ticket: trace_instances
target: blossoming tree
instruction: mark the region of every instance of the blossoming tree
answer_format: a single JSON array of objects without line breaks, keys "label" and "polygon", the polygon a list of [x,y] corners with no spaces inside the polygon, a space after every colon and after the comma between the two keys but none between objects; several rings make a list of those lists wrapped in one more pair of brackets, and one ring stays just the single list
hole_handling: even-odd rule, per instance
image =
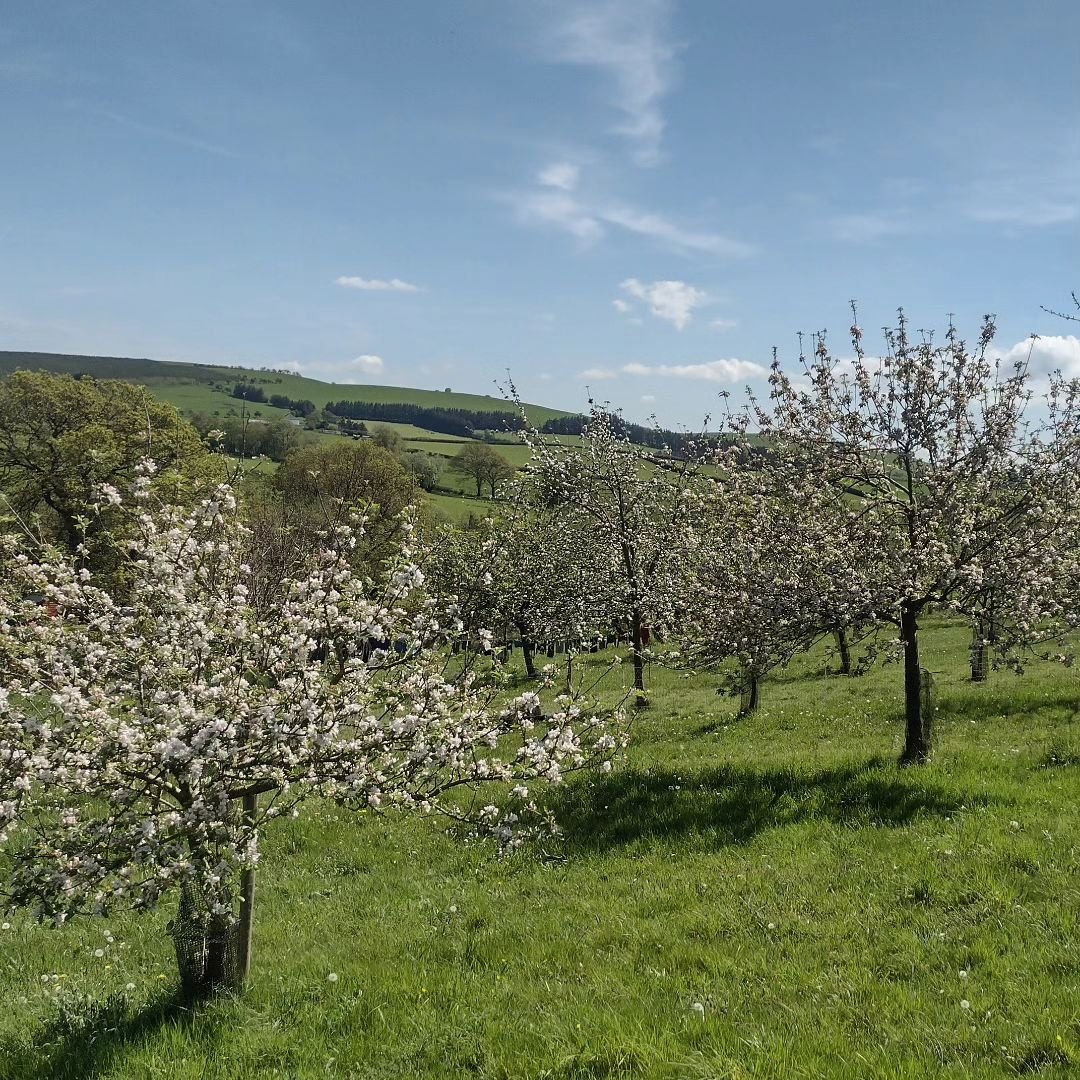
[{"label": "blossoming tree", "polygon": [[635,446],[622,433],[619,415],[594,403],[579,445],[524,433],[534,453],[530,468],[538,504],[558,511],[574,549],[592,563],[591,578],[605,584],[603,593],[592,598],[600,610],[606,611],[611,625],[623,624],[630,634],[635,689],[643,694],[647,626],[669,609],[673,575],[680,575],[679,554],[683,534],[694,518],[700,458],[690,451],[680,457]]},{"label": "blossoming tree", "polygon": [[[567,698],[544,717],[535,691],[510,699],[471,670],[449,665],[447,644],[457,630],[456,615],[424,590],[423,549],[407,537],[376,583],[351,569],[349,555],[360,526],[341,525],[314,550],[308,568],[284,583],[281,604],[258,612],[251,604],[245,530],[227,485],[189,511],[149,504],[150,469],[144,469],[135,493],[140,502],[124,555],[128,584],[121,604],[68,556],[34,550],[6,537],[0,553],[0,839],[10,870],[9,899],[57,922],[80,913],[105,913],[120,902],[151,909],[172,889],[182,896],[176,927],[181,975],[193,993],[209,993],[242,981],[248,964],[254,879],[264,829],[276,817],[298,813],[312,795],[333,799],[347,806],[457,811],[444,798],[453,788],[495,780],[517,782],[506,810],[488,807],[479,815],[504,843],[513,843],[532,781],[558,782],[567,770],[605,763],[623,739],[619,718],[589,715]],[[184,959],[180,932],[196,943]],[[102,498],[116,504],[121,496],[109,489]],[[229,955],[240,951],[234,973]]]},{"label": "blossoming tree", "polygon": [[859,326],[850,328],[854,358],[842,361],[830,353],[821,334],[798,382],[773,363],[769,404],[752,403],[751,416],[773,450],[762,461],[776,488],[814,483],[845,498],[837,545],[851,554],[843,575],[846,597],[843,603],[849,622],[895,626],[904,657],[905,727],[904,763],[923,763],[930,754],[930,738],[923,707],[918,620],[931,605],[977,619],[990,575],[1002,586],[995,593],[995,618],[999,631],[1011,618],[1013,629],[998,641],[1018,643],[1036,629],[1053,589],[1054,566],[1076,543],[1079,474],[1075,438],[1075,396],[1056,382],[1059,407],[1033,417],[1028,409],[1032,385],[1024,362],[1003,371],[991,356],[994,322],[987,316],[975,346],[969,348],[951,325],[941,346],[929,335],[913,338],[902,312],[896,329],[886,331],[886,351],[880,358],[866,355]]}]

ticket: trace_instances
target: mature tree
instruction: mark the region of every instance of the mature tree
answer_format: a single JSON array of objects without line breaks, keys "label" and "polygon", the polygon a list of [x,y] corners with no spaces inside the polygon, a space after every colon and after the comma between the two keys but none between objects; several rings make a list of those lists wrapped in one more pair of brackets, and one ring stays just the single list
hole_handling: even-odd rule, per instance
[{"label": "mature tree", "polygon": [[351,556],[353,566],[373,572],[401,541],[404,509],[419,504],[423,494],[418,484],[393,455],[369,440],[324,442],[295,449],[273,475],[266,489],[248,498],[248,520],[251,536],[251,558],[255,571],[255,594],[260,605],[277,604],[282,583],[306,564],[307,555],[322,532],[348,520],[354,512],[362,513],[366,521],[363,534],[356,539]]},{"label": "mature tree", "polygon": [[93,550],[96,519],[91,514],[101,484],[108,484],[123,492],[130,490],[138,463],[148,455],[158,465],[163,482],[183,491],[218,472],[200,436],[172,406],[156,400],[146,388],[122,381],[72,377],[41,372],[18,371],[0,380],[0,510],[4,502],[32,528],[31,519],[37,519],[43,532],[73,552],[85,540]]},{"label": "mature tree", "polygon": [[403,466],[409,474],[413,476],[425,491],[434,491],[438,484],[442,469],[443,461],[439,456],[414,450],[410,450],[402,453],[399,458]]},{"label": "mature tree", "polygon": [[460,451],[450,462],[450,470],[472,480],[476,483],[476,494],[478,498],[482,495],[483,486],[488,485],[492,499],[499,485],[514,475],[514,469],[499,452],[487,444],[476,442],[466,442]]},{"label": "mature tree", "polygon": [[622,434],[618,416],[603,406],[593,405],[579,443],[564,443],[534,434],[526,435],[533,452],[530,469],[541,504],[559,512],[570,535],[580,539],[574,548],[594,564],[590,577],[608,583],[604,593],[593,598],[607,612],[610,625],[623,628],[631,639],[635,689],[643,693],[646,639],[650,625],[662,620],[673,591],[672,579],[681,574],[682,540],[696,513],[699,461],[691,451],[680,458],[634,445]]},{"label": "mature tree", "polygon": [[[478,822],[511,844],[533,781],[558,781],[567,769],[604,763],[623,738],[619,721],[589,715],[568,699],[544,717],[535,692],[507,700],[504,688],[469,669],[451,679],[444,660],[456,627],[454,612],[424,592],[423,557],[410,532],[374,582],[350,566],[356,527],[345,523],[321,538],[304,570],[284,583],[282,603],[263,612],[253,609],[249,543],[227,486],[190,511],[144,507],[125,553],[133,588],[122,606],[66,556],[21,548],[11,536],[0,543],[0,840],[12,901],[58,921],[80,913],[104,913],[122,902],[151,909],[171,890],[181,891],[174,931],[182,979],[191,993],[212,993],[243,980],[249,949],[254,877],[264,830],[275,817],[298,813],[309,796],[323,796],[354,808],[461,809],[440,799],[450,789],[493,779],[518,782],[507,809],[484,808]],[[239,971],[230,971],[230,950],[240,947]],[[150,473],[136,486],[136,497],[146,499]]]},{"label": "mature tree", "polygon": [[1078,472],[1073,441],[1056,437],[1055,425],[1074,408],[1072,404],[1044,423],[1029,422],[1026,413],[1031,391],[1025,363],[1003,371],[989,356],[995,324],[988,316],[974,348],[969,349],[951,325],[941,346],[927,334],[914,341],[902,312],[897,328],[886,332],[886,353],[880,358],[866,356],[859,326],[851,327],[854,360],[841,362],[830,354],[823,334],[818,337],[813,358],[804,360],[805,387],[787,376],[774,361],[769,405],[755,405],[752,414],[772,450],[761,462],[775,489],[817,483],[848,505],[835,544],[853,555],[844,575],[847,597],[840,607],[844,622],[896,626],[904,658],[906,736],[902,761],[925,762],[932,748],[922,706],[923,675],[919,652],[919,619],[929,606],[976,618],[990,573],[1007,583],[1008,595],[999,596],[998,626],[1010,610],[1028,613],[1016,619],[1011,641],[1031,629],[1036,590],[1026,567],[1045,567],[1045,560],[1074,542]]}]

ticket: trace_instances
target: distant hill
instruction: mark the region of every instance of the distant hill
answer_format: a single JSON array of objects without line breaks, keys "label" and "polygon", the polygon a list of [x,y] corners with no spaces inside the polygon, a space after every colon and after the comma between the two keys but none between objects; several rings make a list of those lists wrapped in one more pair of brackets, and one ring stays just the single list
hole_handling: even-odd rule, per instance
[{"label": "distant hill", "polygon": [[[26,352],[0,351],[0,376],[20,369],[39,370],[120,379],[146,385],[158,396],[186,412],[226,413],[240,404],[230,393],[237,382],[263,387],[267,398],[278,394],[296,400],[309,400],[322,409],[330,401],[356,401],[409,404],[431,409],[462,409],[474,412],[515,412],[514,404],[493,396],[366,384],[330,383],[282,371],[164,361],[140,358]],[[525,405],[529,421],[539,426],[550,420],[575,415],[567,411],[531,404]],[[259,409],[267,416],[287,412],[264,404]]]}]

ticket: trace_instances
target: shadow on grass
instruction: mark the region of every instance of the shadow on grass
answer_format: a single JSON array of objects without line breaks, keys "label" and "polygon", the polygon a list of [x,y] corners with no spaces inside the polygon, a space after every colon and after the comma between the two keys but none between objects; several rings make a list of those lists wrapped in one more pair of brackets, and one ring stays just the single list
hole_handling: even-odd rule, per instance
[{"label": "shadow on grass", "polygon": [[91,1080],[108,1072],[120,1055],[137,1049],[167,1027],[184,1028],[198,1024],[205,1034],[215,1039],[217,1022],[202,1014],[200,1006],[178,996],[163,997],[137,1012],[130,1011],[124,994],[117,993],[102,1001],[80,999],[78,1003],[63,1002],[33,1041],[15,1048],[0,1046],[0,1080]]},{"label": "shadow on grass", "polygon": [[995,673],[987,683],[966,683],[962,693],[939,694],[935,706],[936,714],[942,719],[963,719],[981,721],[990,721],[1020,714],[1033,714],[1051,711],[1062,711],[1073,714],[1080,713],[1080,686],[1056,688],[1050,693],[1039,696],[1031,686],[1017,686],[1017,677],[1009,672]]},{"label": "shadow on grass", "polygon": [[946,790],[924,770],[899,770],[893,761],[878,756],[865,763],[814,771],[798,769],[762,769],[728,766],[694,772],[683,770],[628,770],[574,783],[556,792],[555,813],[563,828],[566,854],[585,853],[633,843],[697,838],[710,847],[745,843],[767,830],[817,820],[852,826],[899,827],[922,815],[945,816],[964,806],[984,805],[991,800],[983,793]]}]

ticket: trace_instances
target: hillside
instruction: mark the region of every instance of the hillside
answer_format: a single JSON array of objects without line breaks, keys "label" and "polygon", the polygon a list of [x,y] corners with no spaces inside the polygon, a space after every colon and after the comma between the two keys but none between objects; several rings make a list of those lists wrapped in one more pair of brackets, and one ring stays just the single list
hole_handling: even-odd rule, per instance
[{"label": "hillside", "polygon": [[[330,401],[357,400],[373,403],[411,404],[426,408],[459,409],[481,412],[514,412],[513,404],[494,396],[356,383],[331,383],[284,372],[237,367],[183,363],[136,358],[28,352],[0,351],[0,376],[21,369],[44,370],[71,374],[88,373],[97,377],[123,379],[148,386],[159,397],[188,412],[224,413],[239,404],[229,393],[236,382],[260,385],[268,397],[277,393],[297,400],[308,399],[321,409]],[[529,403],[526,408],[530,422],[538,425],[574,413]],[[285,415],[285,411],[260,404],[264,416]]]}]

